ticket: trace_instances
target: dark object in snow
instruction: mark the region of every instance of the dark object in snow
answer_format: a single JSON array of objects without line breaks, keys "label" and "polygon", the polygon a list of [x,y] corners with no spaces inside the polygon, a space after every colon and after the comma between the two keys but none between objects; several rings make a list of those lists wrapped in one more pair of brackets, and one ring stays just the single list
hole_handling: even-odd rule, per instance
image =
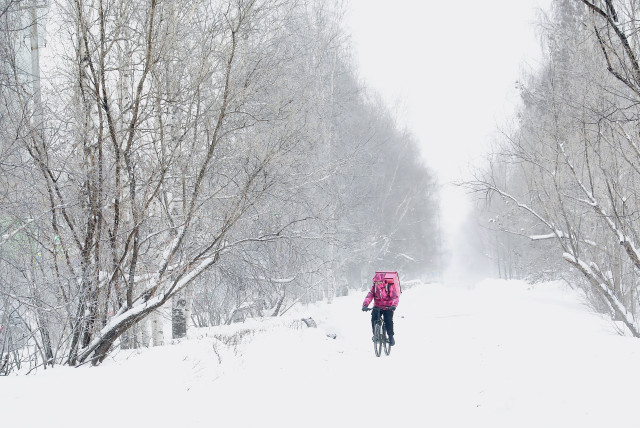
[{"label": "dark object in snow", "polygon": [[325,335],[330,338],[335,339],[337,338],[337,335],[332,333],[329,333]]},{"label": "dark object in snow", "polygon": [[308,318],[303,318],[302,320],[306,325],[308,327],[316,328],[317,326],[314,320],[310,317]]}]

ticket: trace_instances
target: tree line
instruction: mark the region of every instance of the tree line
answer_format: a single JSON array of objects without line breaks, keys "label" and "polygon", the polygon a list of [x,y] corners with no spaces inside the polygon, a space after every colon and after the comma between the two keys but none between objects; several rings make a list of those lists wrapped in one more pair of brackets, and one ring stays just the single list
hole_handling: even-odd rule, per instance
[{"label": "tree line", "polygon": [[640,338],[638,297],[640,289],[639,209],[640,163],[640,109],[640,40],[637,29],[639,8],[635,2],[603,0],[556,0],[540,29],[547,55],[541,69],[518,82],[522,103],[514,129],[507,131],[491,156],[485,171],[468,184],[472,189],[489,195],[487,223],[487,251],[498,262],[505,277],[526,277],[533,280],[563,278],[582,287],[594,307],[611,315],[625,331]]},{"label": "tree line", "polygon": [[184,337],[188,325],[211,326],[251,316],[280,315],[295,303],[334,298],[369,281],[372,270],[393,268],[414,277],[438,261],[437,182],[421,161],[416,139],[398,127],[385,105],[360,82],[341,20],[343,6],[338,2],[278,0],[110,1],[57,0],[42,4],[0,0],[0,337],[0,373],[63,364],[100,363],[113,349],[162,344],[169,332],[162,332],[166,317],[171,316],[172,338]]}]

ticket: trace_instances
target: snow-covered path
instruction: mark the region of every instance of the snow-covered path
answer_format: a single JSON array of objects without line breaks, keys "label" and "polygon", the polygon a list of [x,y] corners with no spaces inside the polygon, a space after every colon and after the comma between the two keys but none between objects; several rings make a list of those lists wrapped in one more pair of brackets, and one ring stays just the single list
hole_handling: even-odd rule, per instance
[{"label": "snow-covered path", "polygon": [[[412,427],[640,427],[640,418],[636,410],[640,397],[640,340],[616,335],[611,324],[580,304],[579,294],[550,283],[531,287],[516,281],[484,281],[471,291],[426,284],[405,291],[395,317],[397,345],[389,356],[374,357],[368,315],[359,311],[364,292],[337,299],[333,304],[295,308],[283,318],[194,332],[190,341],[130,354],[122,352],[99,368],[55,369],[34,376],[0,378],[0,421],[25,426],[71,427],[144,426],[164,427],[259,426],[297,427],[360,426],[376,423]],[[242,337],[237,347],[226,347],[212,337],[231,338]],[[311,315],[318,324],[317,330],[304,327],[298,320]],[[327,338],[326,333],[337,333],[337,340]]]}]

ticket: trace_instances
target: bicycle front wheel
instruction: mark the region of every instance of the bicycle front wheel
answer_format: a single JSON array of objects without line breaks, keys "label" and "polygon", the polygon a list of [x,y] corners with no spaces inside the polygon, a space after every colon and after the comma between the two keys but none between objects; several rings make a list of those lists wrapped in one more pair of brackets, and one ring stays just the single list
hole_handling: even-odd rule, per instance
[{"label": "bicycle front wheel", "polygon": [[382,335],[382,327],[380,323],[376,323],[374,329],[374,350],[376,357],[380,357],[382,349],[384,339]]},{"label": "bicycle front wheel", "polygon": [[383,324],[381,334],[382,332],[382,341],[384,350],[386,355],[389,355],[391,350],[390,342],[389,341],[386,327]]}]

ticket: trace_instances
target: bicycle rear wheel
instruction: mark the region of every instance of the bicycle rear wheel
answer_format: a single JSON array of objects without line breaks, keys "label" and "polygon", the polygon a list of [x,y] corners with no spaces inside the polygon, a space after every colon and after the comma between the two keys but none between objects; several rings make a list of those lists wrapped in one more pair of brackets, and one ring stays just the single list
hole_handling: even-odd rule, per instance
[{"label": "bicycle rear wheel", "polygon": [[376,357],[380,357],[382,349],[384,339],[382,335],[382,327],[381,323],[376,322],[375,326],[374,327],[374,350]]},{"label": "bicycle rear wheel", "polygon": [[390,342],[389,341],[386,327],[383,324],[381,334],[382,332],[382,341],[384,350],[386,355],[389,355],[391,350]]}]

